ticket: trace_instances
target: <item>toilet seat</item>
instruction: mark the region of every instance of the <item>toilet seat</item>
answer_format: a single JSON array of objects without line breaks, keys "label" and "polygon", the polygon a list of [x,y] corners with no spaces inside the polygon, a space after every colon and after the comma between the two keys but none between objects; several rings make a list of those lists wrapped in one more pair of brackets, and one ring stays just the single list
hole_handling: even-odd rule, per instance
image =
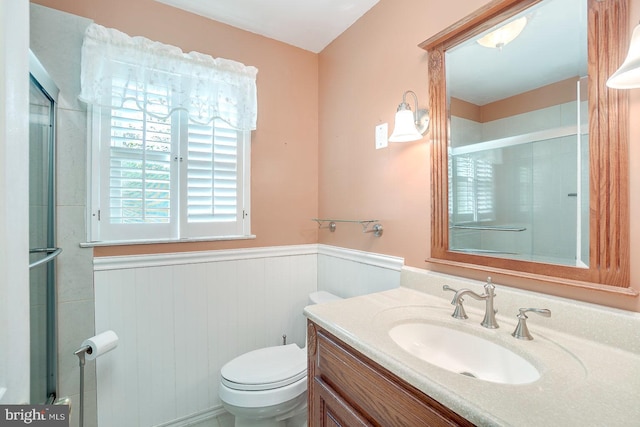
[{"label": "toilet seat", "polygon": [[219,390],[219,395],[224,404],[245,408],[264,408],[274,405],[279,405],[289,401],[293,402],[298,398],[303,395],[307,388],[307,370],[306,349],[301,349],[295,344],[264,348],[245,353],[225,364],[221,370],[221,380]]},{"label": "toilet seat", "polygon": [[221,370],[221,382],[230,389],[244,391],[260,391],[281,388],[297,382],[306,377],[307,363],[306,351],[300,348],[295,344],[270,347],[256,350],[241,355],[224,365]]}]

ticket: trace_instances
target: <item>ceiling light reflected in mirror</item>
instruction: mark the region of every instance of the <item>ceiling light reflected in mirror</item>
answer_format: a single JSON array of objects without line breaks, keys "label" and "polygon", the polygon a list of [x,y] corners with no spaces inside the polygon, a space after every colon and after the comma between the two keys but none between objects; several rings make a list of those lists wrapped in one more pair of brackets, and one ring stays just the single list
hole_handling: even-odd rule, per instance
[{"label": "ceiling light reflected in mirror", "polygon": [[477,43],[484,47],[493,48],[501,49],[516,38],[524,29],[527,23],[527,16],[522,17],[510,22],[489,33],[477,40]]}]

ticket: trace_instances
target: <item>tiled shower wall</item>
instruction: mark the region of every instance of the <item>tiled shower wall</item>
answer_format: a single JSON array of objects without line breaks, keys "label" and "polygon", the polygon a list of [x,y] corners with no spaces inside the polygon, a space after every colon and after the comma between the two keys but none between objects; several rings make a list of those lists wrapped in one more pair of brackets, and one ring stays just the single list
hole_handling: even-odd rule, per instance
[{"label": "tiled shower wall", "polygon": [[[58,357],[58,390],[60,396],[71,396],[73,404],[71,426],[78,424],[79,381],[78,358],[72,354],[80,345],[84,339],[94,334],[94,315],[92,249],[81,249],[79,244],[85,240],[86,172],[86,108],[77,98],[80,88],[80,49],[84,32],[90,20],[37,5],[30,4],[30,47],[60,89],[57,114],[57,126],[56,223],[57,245],[64,250],[57,259]],[[95,409],[95,365],[88,362],[85,372],[85,427],[96,426]]]}]

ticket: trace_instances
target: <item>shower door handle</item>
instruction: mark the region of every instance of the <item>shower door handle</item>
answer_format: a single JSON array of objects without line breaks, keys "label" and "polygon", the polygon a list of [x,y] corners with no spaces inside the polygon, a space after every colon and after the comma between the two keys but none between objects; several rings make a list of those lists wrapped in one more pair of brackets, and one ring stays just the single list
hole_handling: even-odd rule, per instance
[{"label": "shower door handle", "polygon": [[48,263],[58,256],[62,252],[62,248],[55,248],[33,248],[29,250],[29,254],[40,253],[45,253],[48,255],[43,258],[39,260],[29,264],[29,270],[42,264]]}]

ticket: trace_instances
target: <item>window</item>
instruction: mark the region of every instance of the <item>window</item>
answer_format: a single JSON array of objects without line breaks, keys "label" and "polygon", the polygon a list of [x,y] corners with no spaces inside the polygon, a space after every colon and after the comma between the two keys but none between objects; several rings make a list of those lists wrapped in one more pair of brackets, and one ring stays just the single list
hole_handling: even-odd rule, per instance
[{"label": "window", "polygon": [[139,240],[234,236],[250,235],[248,217],[248,190],[243,184],[249,181],[246,173],[249,162],[250,132],[237,131],[218,118],[209,124],[198,124],[189,119],[183,111],[177,111],[167,118],[161,119],[140,110],[134,101],[128,101],[119,109],[94,107],[93,119],[96,143],[93,152],[96,168],[92,168],[96,204],[92,208],[92,235],[95,240]]},{"label": "window", "polygon": [[[202,73],[203,55],[190,62],[194,53],[173,55],[171,64],[164,64],[162,56],[133,63],[130,50],[116,55],[103,54],[112,50],[110,43],[115,34],[136,47],[141,41],[94,24],[87,31],[83,48],[83,85],[81,98],[91,105],[91,127],[90,210],[91,216],[90,241],[170,240],[212,238],[236,238],[250,235],[249,208],[250,132],[255,122],[255,69],[230,61],[204,57],[215,62]],[[87,45],[91,48],[101,48],[94,60],[105,62],[104,56],[110,57],[107,64],[111,72],[98,78],[90,70],[101,69],[90,63],[92,52],[86,52]],[[145,46],[142,56],[149,56],[149,46]],[[242,72],[238,77],[238,69],[248,75],[248,86]],[[85,80],[92,82],[85,90]],[[176,59],[181,60],[177,72]]]},{"label": "window", "polygon": [[449,156],[449,162],[453,162],[452,166],[448,167],[449,175],[449,211],[452,218],[452,224],[485,221],[494,219],[493,165],[489,159],[474,156],[470,154]]}]

